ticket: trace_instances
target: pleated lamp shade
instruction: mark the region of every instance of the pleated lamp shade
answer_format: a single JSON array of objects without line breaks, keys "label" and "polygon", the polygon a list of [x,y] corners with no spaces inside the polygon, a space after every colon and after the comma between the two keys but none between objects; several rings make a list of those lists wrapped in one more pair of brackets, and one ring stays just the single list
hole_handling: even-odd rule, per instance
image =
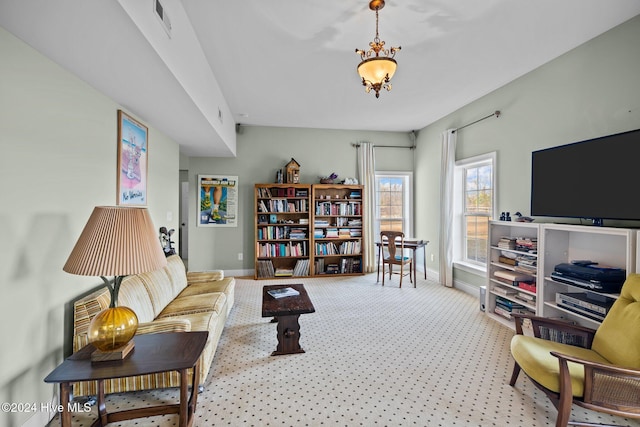
[{"label": "pleated lamp shade", "polygon": [[72,274],[90,276],[125,276],[157,270],[166,265],[166,258],[162,249],[147,208],[137,207],[111,206],[97,206],[93,211],[87,223],[63,268],[67,272]]}]

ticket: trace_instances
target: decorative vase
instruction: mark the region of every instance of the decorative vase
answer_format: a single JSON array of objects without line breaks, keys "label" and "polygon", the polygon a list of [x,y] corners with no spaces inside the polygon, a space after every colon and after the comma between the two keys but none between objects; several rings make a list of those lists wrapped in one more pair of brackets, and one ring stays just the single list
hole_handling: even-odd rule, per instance
[{"label": "decorative vase", "polygon": [[98,349],[104,352],[112,351],[120,348],[126,345],[134,336],[137,330],[138,324],[138,319],[134,311],[128,307],[120,306],[105,309],[96,315],[89,324],[88,332],[89,342]]}]

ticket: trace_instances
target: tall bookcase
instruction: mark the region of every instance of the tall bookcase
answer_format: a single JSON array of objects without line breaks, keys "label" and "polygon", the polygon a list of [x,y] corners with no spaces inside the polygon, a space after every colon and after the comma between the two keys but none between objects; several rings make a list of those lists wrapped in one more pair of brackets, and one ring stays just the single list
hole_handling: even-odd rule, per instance
[{"label": "tall bookcase", "polygon": [[310,234],[311,206],[311,185],[303,184],[256,184],[254,188],[255,196],[254,220],[255,228],[255,279],[262,279],[295,276],[309,276],[311,267],[310,247],[311,243]]},{"label": "tall bookcase", "polygon": [[312,219],[312,251],[313,263],[312,272],[314,276],[330,274],[357,275],[363,274],[363,256],[365,249],[363,242],[363,185],[313,184],[312,189],[313,212]]}]

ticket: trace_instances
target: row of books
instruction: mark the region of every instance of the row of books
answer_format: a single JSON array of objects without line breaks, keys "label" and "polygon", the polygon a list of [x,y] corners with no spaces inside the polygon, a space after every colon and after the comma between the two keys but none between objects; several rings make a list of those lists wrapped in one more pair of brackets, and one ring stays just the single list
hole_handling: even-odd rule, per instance
[{"label": "row of books", "polygon": [[336,218],[336,226],[342,227],[346,226],[353,227],[362,227],[362,220],[358,218],[343,217],[340,217]]},{"label": "row of books", "polygon": [[329,227],[325,228],[314,228],[314,238],[358,238],[362,236],[362,230],[359,228],[346,228]]},{"label": "row of books", "polygon": [[310,272],[310,259],[299,259],[293,268],[282,267],[274,268],[273,264],[271,260],[258,260],[256,265],[257,275],[258,278],[280,277],[286,277],[290,276],[294,277],[299,276],[308,276]]},{"label": "row of books", "polygon": [[301,227],[283,226],[267,226],[257,228],[258,240],[275,239],[305,239],[307,235],[307,230]]},{"label": "row of books", "polygon": [[258,187],[257,192],[258,198],[284,197],[307,198],[309,193],[307,189],[296,189],[295,187],[279,188],[274,188]]},{"label": "row of books", "polygon": [[499,256],[498,261],[501,263],[513,266],[516,271],[521,272],[532,275],[535,275],[537,272],[537,257],[530,255],[521,254],[519,255],[513,256],[513,253],[505,253]]},{"label": "row of books", "polygon": [[494,286],[492,289],[493,293],[496,293],[510,299],[514,299],[522,302],[526,304],[533,305],[535,306],[536,302],[536,296],[528,293],[523,292],[516,288],[510,288],[498,286]]},{"label": "row of books", "polygon": [[339,249],[339,253],[341,254],[356,255],[361,253],[361,241],[357,240],[358,241],[345,241],[340,244]]},{"label": "row of books", "polygon": [[315,274],[341,274],[358,273],[362,272],[362,266],[360,258],[341,258],[338,263],[330,263],[325,266],[324,260],[322,259],[316,260],[315,265]]},{"label": "row of books", "polygon": [[272,260],[258,260],[256,264],[256,268],[257,278],[275,277],[275,270],[271,261]]},{"label": "row of books", "polygon": [[315,243],[315,254],[318,255],[334,255],[339,253],[338,247],[335,243],[331,242],[322,242],[320,243]]},{"label": "row of books", "polygon": [[362,215],[361,202],[316,202],[316,215]]},{"label": "row of books", "polygon": [[310,265],[310,260],[308,259],[301,259],[297,261],[295,266],[293,270],[293,276],[307,276],[309,275]]},{"label": "row of books", "polygon": [[511,319],[513,313],[524,314],[532,314],[534,313],[523,305],[518,303],[496,295],[496,303],[494,311],[497,314],[509,319]]},{"label": "row of books", "polygon": [[307,200],[303,199],[299,200],[273,199],[271,200],[260,200],[258,206],[259,212],[297,212],[304,213],[308,211],[308,205]]},{"label": "row of books", "polygon": [[524,252],[537,253],[537,238],[533,237],[512,237],[504,236],[499,239],[497,246],[501,249],[516,250]]},{"label": "row of books", "polygon": [[301,242],[273,243],[264,243],[258,242],[257,247],[257,257],[287,257],[308,256],[308,250],[307,241],[299,241]]},{"label": "row of books", "polygon": [[512,286],[516,288],[523,289],[535,293],[536,291],[536,282],[534,277],[530,275],[518,272],[514,272],[506,270],[498,270],[493,273],[494,280],[495,279],[501,283]]}]

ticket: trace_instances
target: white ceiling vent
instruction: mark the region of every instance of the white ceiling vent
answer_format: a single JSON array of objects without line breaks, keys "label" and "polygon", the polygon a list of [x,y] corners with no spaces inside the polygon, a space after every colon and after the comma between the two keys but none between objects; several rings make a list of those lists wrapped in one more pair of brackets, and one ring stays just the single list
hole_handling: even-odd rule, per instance
[{"label": "white ceiling vent", "polygon": [[159,0],[154,0],[154,11],[156,15],[160,21],[165,31],[170,38],[171,36],[171,22],[163,6]]}]

